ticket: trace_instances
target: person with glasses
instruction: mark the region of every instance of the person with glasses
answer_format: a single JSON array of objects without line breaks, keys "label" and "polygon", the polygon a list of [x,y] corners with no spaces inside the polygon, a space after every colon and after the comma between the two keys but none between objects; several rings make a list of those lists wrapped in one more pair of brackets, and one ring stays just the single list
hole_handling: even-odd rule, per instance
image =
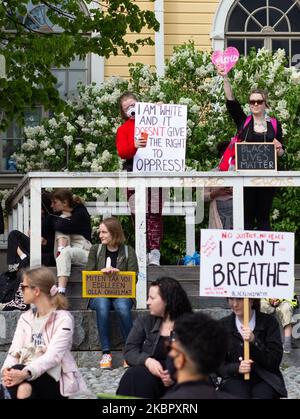
[{"label": "person with glasses", "polygon": [[220,366],[224,361],[227,349],[227,333],[219,321],[215,320],[204,314],[200,313],[188,313],[176,319],[174,326],[174,330],[171,336],[167,366],[170,374],[176,384],[167,391],[162,399],[204,399],[233,398],[225,393],[217,391],[210,377],[211,374],[215,374]]},{"label": "person with glasses", "polygon": [[1,369],[2,381],[13,399],[62,399],[80,393],[85,393],[87,389],[71,353],[74,327],[73,317],[67,309],[67,299],[59,293],[56,284],[56,277],[50,269],[43,266],[25,270],[23,274],[21,286],[25,303],[35,307],[21,315],[7,356]]},{"label": "person with glasses", "polygon": [[174,321],[183,314],[192,312],[192,308],[186,293],[178,281],[172,278],[166,277],[162,277],[152,282],[150,285],[147,303],[149,309],[149,313],[137,317],[134,323],[125,345],[125,359],[131,367],[126,372],[121,379],[117,392],[118,395],[138,397],[153,399],[158,399],[162,397],[168,388],[174,384],[174,382],[166,368],[167,350],[166,342],[168,342],[172,331],[174,327]]},{"label": "person with glasses", "polygon": [[[268,107],[267,96],[267,92],[262,89],[254,89],[250,92],[249,99],[250,112],[251,118],[249,123],[245,125],[247,117],[240,104],[235,97],[228,77],[223,67],[220,65],[217,69],[219,75],[223,76],[227,110],[237,126],[239,141],[254,142],[274,142],[278,158],[284,154],[282,127],[280,123],[276,118],[276,133],[271,118],[267,115],[266,111]],[[257,230],[267,231],[271,230],[269,213],[270,214],[273,198],[275,194],[275,188],[269,187],[252,187],[248,188],[244,188],[244,230],[252,230],[256,227]]]}]

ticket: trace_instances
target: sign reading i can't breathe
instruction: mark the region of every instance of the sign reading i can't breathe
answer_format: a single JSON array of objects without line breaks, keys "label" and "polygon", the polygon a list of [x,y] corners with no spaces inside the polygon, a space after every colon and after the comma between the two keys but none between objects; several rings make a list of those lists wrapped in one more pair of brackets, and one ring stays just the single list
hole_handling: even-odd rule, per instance
[{"label": "sign reading i can't breathe", "polygon": [[141,103],[136,103],[135,112],[135,138],[140,139],[143,132],[148,134],[147,146],[144,148],[139,148],[134,156],[133,171],[138,172],[181,172],[185,170],[186,133],[187,119],[187,105],[165,104],[159,105],[151,103]]},{"label": "sign reading i can't breathe", "polygon": [[201,265],[200,296],[247,298],[279,298],[292,299],[294,291],[294,233],[280,232],[247,231],[229,230],[208,230],[201,230]]},{"label": "sign reading i can't breathe", "polygon": [[261,171],[262,170],[273,171],[277,170],[277,160],[275,147],[274,143],[269,143],[261,142],[263,143],[253,142],[237,142],[235,145],[235,156],[236,170],[240,171],[247,170],[256,171],[254,170]]},{"label": "sign reading i can't breathe", "polygon": [[123,272],[121,271],[112,273],[108,273],[100,271],[82,271],[82,296],[85,298],[94,298],[98,297],[115,298],[135,298],[136,294],[136,272]]}]

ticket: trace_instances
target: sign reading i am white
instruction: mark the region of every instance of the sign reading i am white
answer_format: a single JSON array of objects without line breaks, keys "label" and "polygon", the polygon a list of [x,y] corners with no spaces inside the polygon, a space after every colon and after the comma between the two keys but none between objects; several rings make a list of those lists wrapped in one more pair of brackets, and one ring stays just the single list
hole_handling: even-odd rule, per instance
[{"label": "sign reading i am white", "polygon": [[135,138],[141,138],[143,131],[149,135],[146,148],[139,148],[134,156],[133,171],[138,172],[181,172],[185,170],[186,135],[187,117],[187,105],[167,104],[158,105],[151,103],[136,103],[135,112]]},{"label": "sign reading i am white", "polygon": [[294,294],[294,233],[280,232],[247,231],[223,230],[208,230],[201,230],[201,264],[200,296],[247,298],[277,298],[292,299]]}]

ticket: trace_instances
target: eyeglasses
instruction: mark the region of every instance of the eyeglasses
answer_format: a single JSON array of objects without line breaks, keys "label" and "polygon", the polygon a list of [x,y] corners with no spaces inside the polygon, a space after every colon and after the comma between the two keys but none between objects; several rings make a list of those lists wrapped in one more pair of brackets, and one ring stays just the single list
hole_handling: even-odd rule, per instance
[{"label": "eyeglasses", "polygon": [[249,100],[249,104],[252,105],[256,105],[254,104],[261,105],[265,102],[265,101],[261,99],[259,100]]},{"label": "eyeglasses", "polygon": [[27,288],[32,288],[32,289],[36,287],[34,287],[29,285],[21,284],[21,288],[22,292]]}]

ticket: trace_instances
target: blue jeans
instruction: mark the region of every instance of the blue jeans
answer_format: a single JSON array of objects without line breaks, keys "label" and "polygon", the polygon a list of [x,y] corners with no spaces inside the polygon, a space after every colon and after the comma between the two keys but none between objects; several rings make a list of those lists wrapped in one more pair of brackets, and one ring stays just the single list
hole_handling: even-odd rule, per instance
[{"label": "blue jeans", "polygon": [[131,309],[133,304],[132,300],[128,298],[104,298],[94,298],[90,299],[89,306],[91,309],[96,311],[97,319],[97,324],[102,350],[103,351],[110,351],[109,326],[109,312],[112,306],[117,313],[119,319],[120,325],[120,330],[125,343],[133,324],[132,319]]}]

